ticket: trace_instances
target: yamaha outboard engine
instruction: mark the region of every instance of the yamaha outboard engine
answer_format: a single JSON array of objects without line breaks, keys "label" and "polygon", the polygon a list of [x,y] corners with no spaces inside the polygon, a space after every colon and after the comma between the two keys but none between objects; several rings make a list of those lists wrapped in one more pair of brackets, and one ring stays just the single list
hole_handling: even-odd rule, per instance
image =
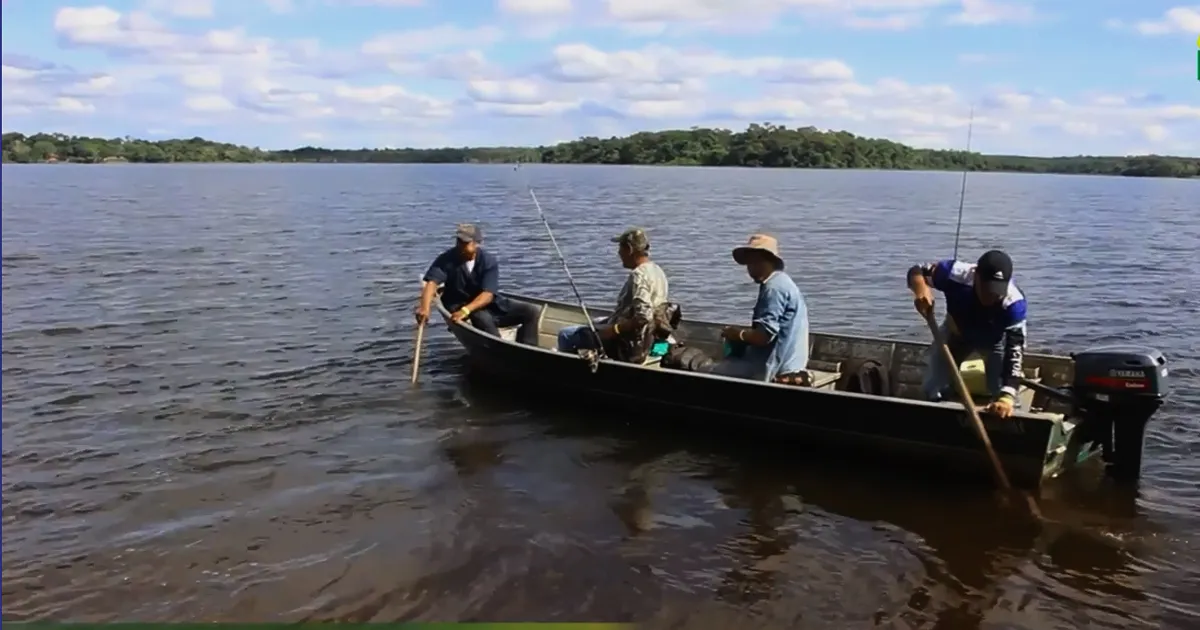
[{"label": "yamaha outboard engine", "polygon": [[1140,477],[1145,427],[1151,417],[1163,403],[1167,393],[1166,379],[1168,372],[1164,355],[1156,349],[1134,346],[1111,346],[1090,349],[1073,355],[1074,365],[1073,393],[1084,421],[1079,428],[1090,438],[1103,445],[1103,456],[1109,475],[1120,481],[1135,481]]}]

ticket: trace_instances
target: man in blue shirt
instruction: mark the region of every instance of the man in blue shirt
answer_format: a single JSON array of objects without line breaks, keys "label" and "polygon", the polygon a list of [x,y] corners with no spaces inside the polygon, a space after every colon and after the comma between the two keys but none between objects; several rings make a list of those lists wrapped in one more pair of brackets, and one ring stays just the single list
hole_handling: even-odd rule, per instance
[{"label": "man in blue shirt", "polygon": [[[1012,261],[1005,252],[992,250],[983,254],[974,264],[953,259],[911,267],[907,275],[908,285],[914,296],[914,306],[923,315],[933,312],[933,289],[941,291],[946,299],[947,316],[941,327],[942,336],[958,364],[976,352],[983,357],[989,390],[993,398],[985,411],[1003,418],[1011,416],[1023,371],[1022,363],[1026,339],[1026,299],[1012,279]],[[923,386],[925,394],[930,401],[940,401],[949,387],[950,378],[949,367],[932,345],[928,354],[929,362]]]},{"label": "man in blue shirt", "polygon": [[722,337],[731,344],[732,353],[706,370],[711,373],[738,378],[771,382],[778,376],[798,374],[806,370],[809,351],[809,325],[806,305],[802,294],[795,282],[784,271],[784,261],[780,258],[777,239],[763,234],[753,234],[745,245],[733,250],[733,258],[737,263],[745,266],[750,277],[760,285],[750,327],[728,326],[723,329]]},{"label": "man in blue shirt", "polygon": [[455,246],[441,253],[430,266],[424,276],[424,286],[415,314],[418,324],[424,323],[429,317],[432,301],[439,285],[443,285],[442,302],[451,313],[451,322],[456,323],[467,320],[475,327],[494,336],[500,336],[499,327],[520,326],[517,339],[520,343],[536,346],[538,341],[538,320],[541,313],[536,306],[499,295],[499,262],[490,252],[480,247],[483,234],[477,225],[460,223],[457,227]]}]

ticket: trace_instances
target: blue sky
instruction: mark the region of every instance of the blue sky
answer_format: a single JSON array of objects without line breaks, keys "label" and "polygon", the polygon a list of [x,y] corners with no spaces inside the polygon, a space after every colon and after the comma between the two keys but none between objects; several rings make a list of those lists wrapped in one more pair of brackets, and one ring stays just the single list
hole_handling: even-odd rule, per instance
[{"label": "blue sky", "polygon": [[578,137],[700,125],[740,129],[752,121],[845,130],[926,147],[962,148],[971,110],[974,106],[974,148],[986,152],[1043,155],[1158,153],[1200,156],[1200,81],[1196,80],[1200,6],[1155,0],[358,0],[3,0],[3,130],[155,138],[196,136],[273,148],[311,144],[339,147],[546,144]]}]

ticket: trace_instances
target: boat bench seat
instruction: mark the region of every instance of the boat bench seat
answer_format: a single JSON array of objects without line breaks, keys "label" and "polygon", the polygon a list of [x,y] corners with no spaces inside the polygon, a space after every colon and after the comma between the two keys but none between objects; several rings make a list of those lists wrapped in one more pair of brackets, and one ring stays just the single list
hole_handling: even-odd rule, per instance
[{"label": "boat bench seat", "polygon": [[841,377],[841,362],[833,362],[810,359],[806,367],[808,382],[803,384],[798,382],[778,381],[777,383],[817,389],[827,389],[832,390]]},{"label": "boat bench seat", "polygon": [[807,366],[811,381],[810,387],[817,389],[833,389],[834,386],[841,377],[842,369],[842,363],[810,359]]},{"label": "boat bench seat", "polygon": [[[517,342],[517,334],[519,330],[518,326],[500,328],[500,336],[505,340],[513,342]],[[645,358],[642,364],[644,367],[657,368],[661,367],[662,356],[654,356]],[[543,313],[544,315],[544,306]]]}]

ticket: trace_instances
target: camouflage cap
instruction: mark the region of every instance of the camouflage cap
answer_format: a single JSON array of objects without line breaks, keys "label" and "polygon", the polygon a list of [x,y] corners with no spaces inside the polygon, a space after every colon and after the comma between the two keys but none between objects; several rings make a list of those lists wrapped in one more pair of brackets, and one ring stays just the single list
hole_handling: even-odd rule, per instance
[{"label": "camouflage cap", "polygon": [[613,243],[616,243],[627,246],[633,251],[640,252],[648,252],[650,249],[650,242],[646,233],[642,228],[629,228],[619,235],[611,239]]},{"label": "camouflage cap", "polygon": [[476,224],[463,223],[456,226],[456,236],[457,240],[465,242],[482,242],[483,237],[481,229]]}]

